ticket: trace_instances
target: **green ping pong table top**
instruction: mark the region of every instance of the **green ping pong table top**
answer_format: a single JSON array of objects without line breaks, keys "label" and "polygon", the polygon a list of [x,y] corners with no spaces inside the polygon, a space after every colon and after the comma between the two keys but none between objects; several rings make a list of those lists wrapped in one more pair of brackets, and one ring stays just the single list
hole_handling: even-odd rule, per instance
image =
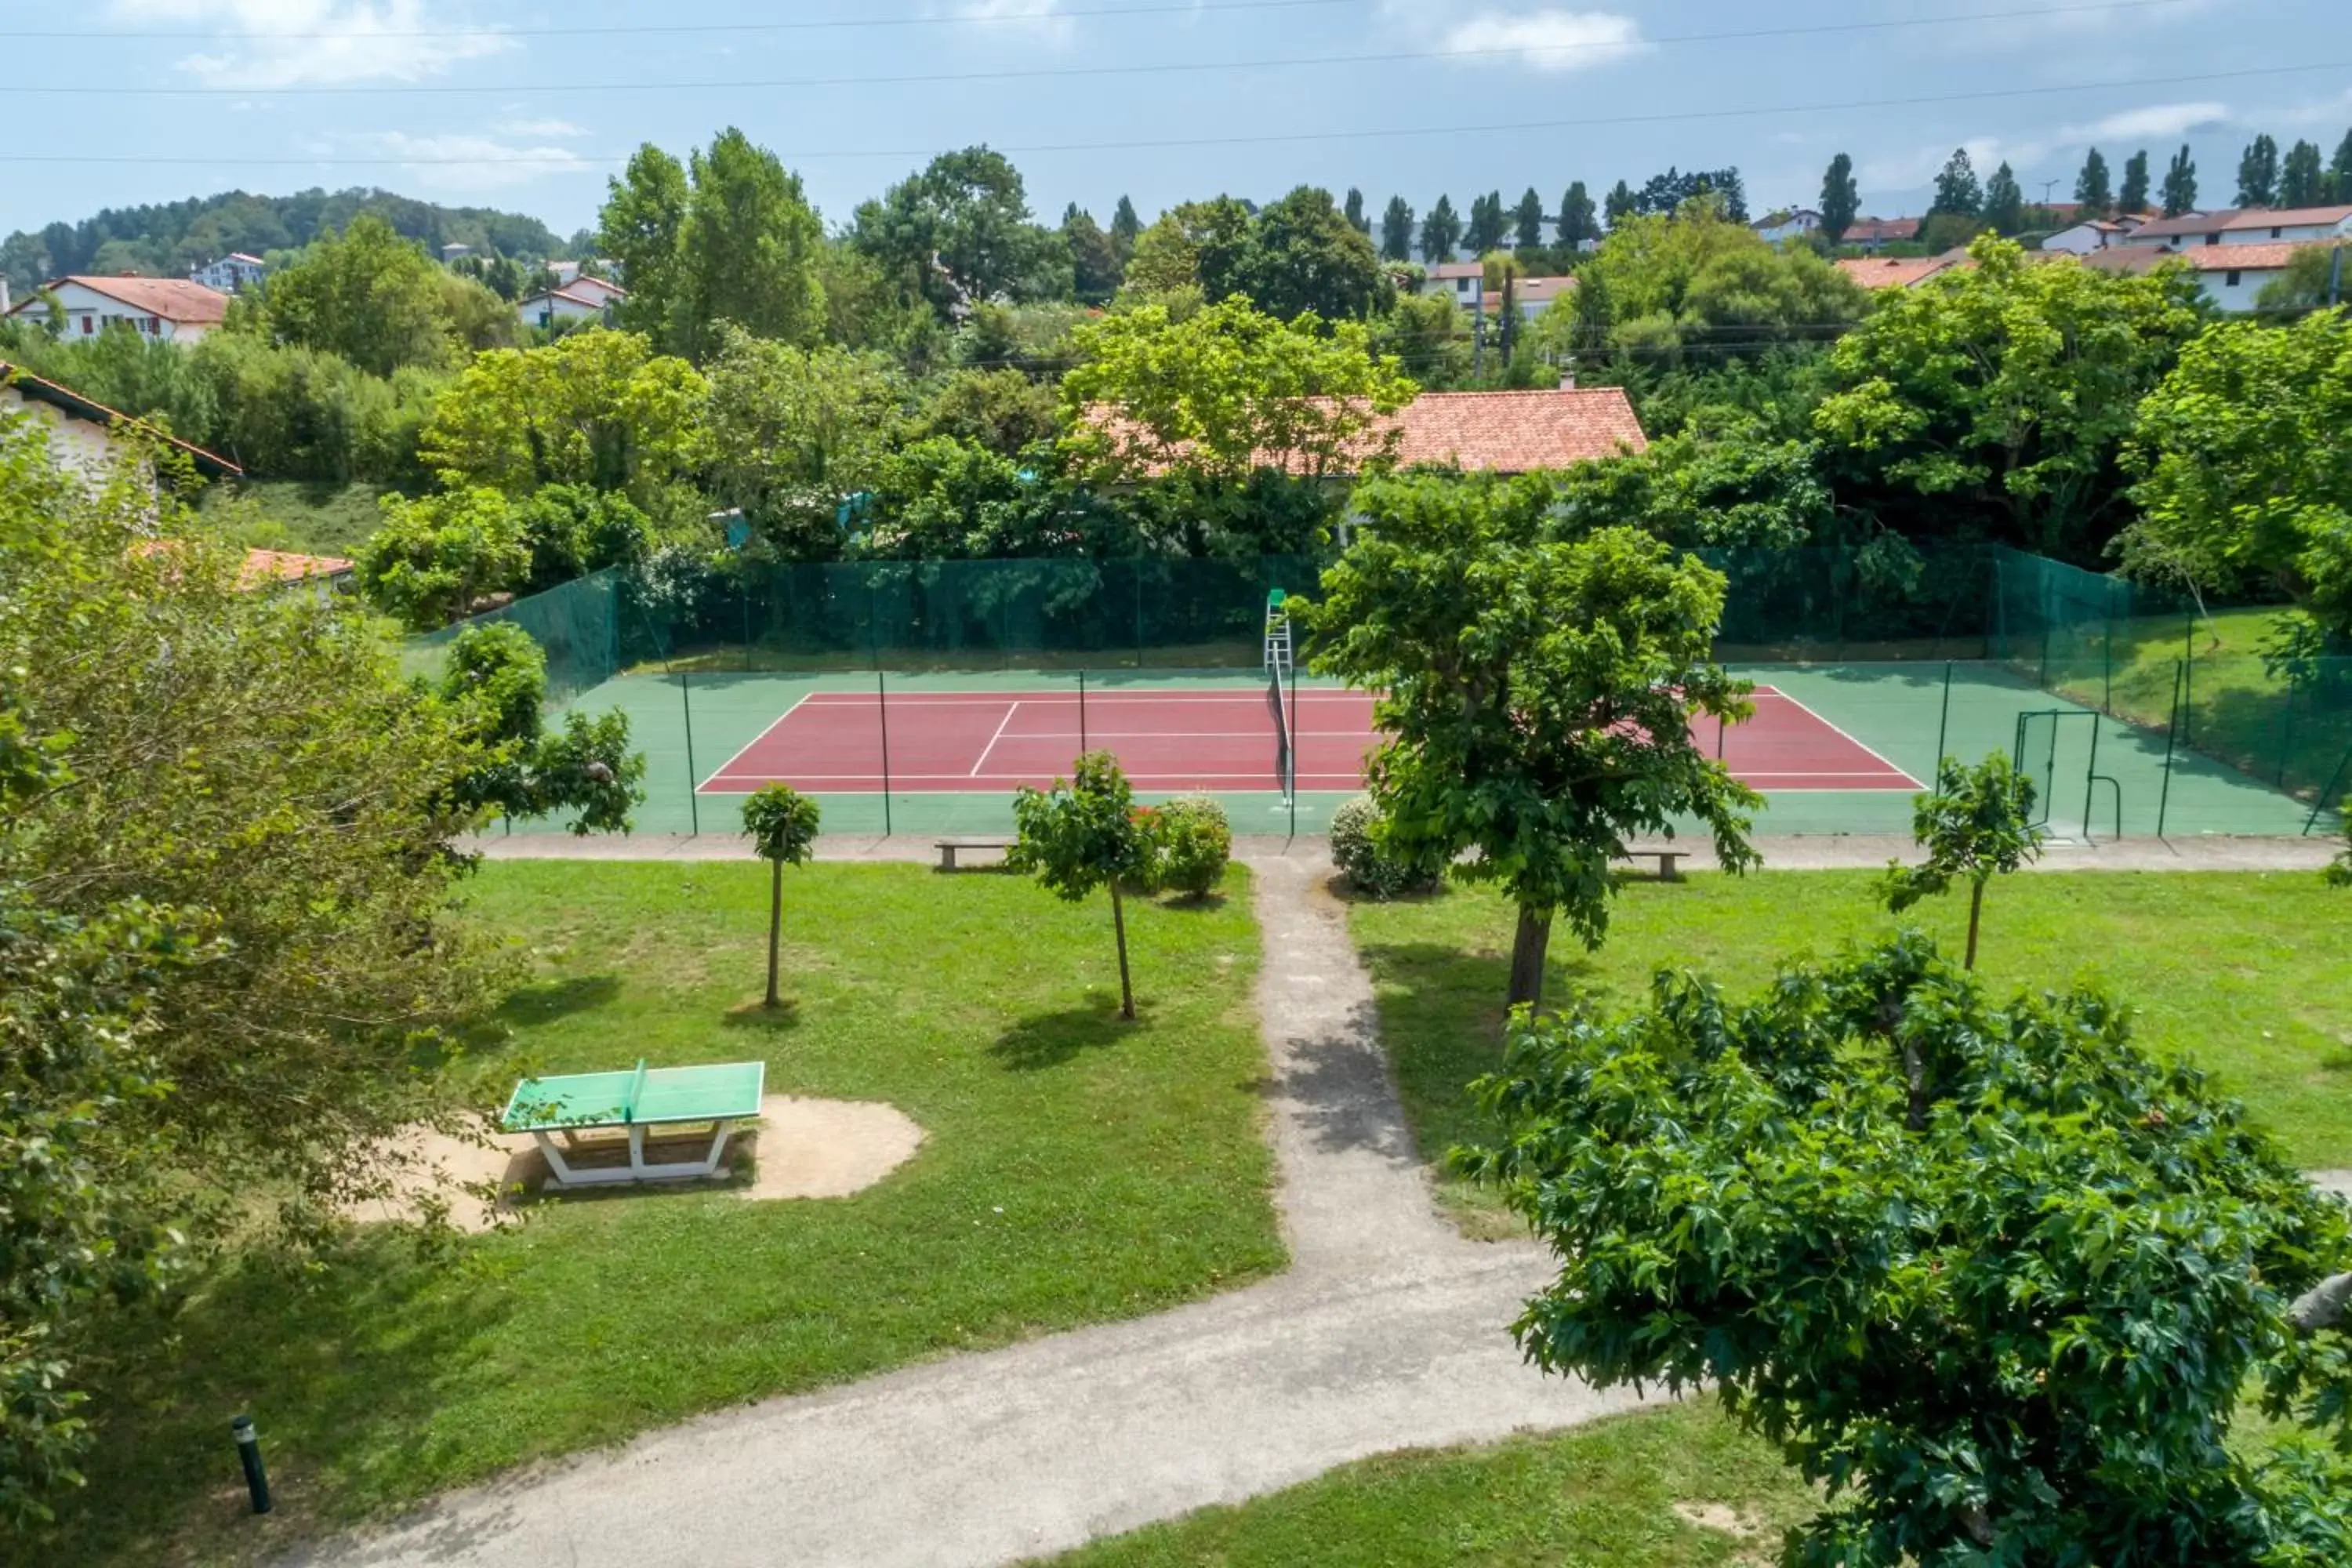
[{"label": "green ping pong table top", "polygon": [[589,1128],[751,1119],[759,1116],[764,1084],[764,1063],[750,1062],[648,1069],[642,1061],[633,1069],[523,1079],[515,1088],[501,1120],[509,1132],[541,1129]]}]

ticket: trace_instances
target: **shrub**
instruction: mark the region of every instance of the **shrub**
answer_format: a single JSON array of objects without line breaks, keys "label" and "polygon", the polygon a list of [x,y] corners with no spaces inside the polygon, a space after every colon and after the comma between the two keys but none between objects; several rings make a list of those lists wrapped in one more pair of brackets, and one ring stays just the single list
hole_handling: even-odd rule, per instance
[{"label": "shrub", "polygon": [[1377,803],[1368,795],[1360,795],[1342,804],[1334,813],[1329,834],[1333,862],[1355,890],[1380,900],[1434,890],[1440,878],[1435,871],[1412,865],[1387,853],[1378,845],[1376,830],[1382,817]]},{"label": "shrub", "polygon": [[1160,889],[1175,891],[1193,900],[1206,897],[1217,886],[1231,858],[1232,836],[1227,814],[1218,802],[1205,795],[1173,797],[1150,815],[1154,884]]}]

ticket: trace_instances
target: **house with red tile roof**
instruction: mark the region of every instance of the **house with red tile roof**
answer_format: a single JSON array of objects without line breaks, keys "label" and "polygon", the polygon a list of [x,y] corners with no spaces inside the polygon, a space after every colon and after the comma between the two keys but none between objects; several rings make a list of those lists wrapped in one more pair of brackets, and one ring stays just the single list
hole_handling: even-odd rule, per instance
[{"label": "house with red tile roof", "polygon": [[1888,243],[1907,243],[1917,239],[1923,220],[1917,217],[1880,218],[1874,216],[1862,216],[1849,226],[1839,241],[1841,245],[1856,247],[1874,254]]},{"label": "house with red tile roof", "polygon": [[2352,204],[2286,209],[2252,208],[2231,209],[2156,219],[2137,228],[2126,242],[2130,245],[2184,249],[2203,246],[2252,245],[2352,238]]},{"label": "house with red tile roof", "polygon": [[12,318],[38,322],[55,321],[67,337],[92,337],[110,327],[125,327],[156,340],[192,343],[224,322],[230,296],[189,279],[116,276],[73,275],[52,279],[8,312]]},{"label": "house with red tile roof", "polygon": [[[2168,263],[2185,264],[2195,272],[2204,295],[2222,310],[2236,313],[2256,309],[2262,289],[2281,278],[2298,253],[2315,248],[2343,248],[2352,252],[2352,240],[2198,245],[2179,251],[2131,244],[2115,247],[2083,257],[2083,264],[2121,272],[2144,273]],[[2352,254],[2346,257],[2347,292],[2352,292]]]},{"label": "house with red tile roof", "polygon": [[617,301],[626,296],[626,289],[603,279],[581,277],[559,288],[537,292],[517,301],[518,319],[524,326],[550,330],[560,322],[575,325],[604,322]]},{"label": "house with red tile roof", "polygon": [[1908,289],[1956,268],[1974,265],[1962,251],[1933,257],[1918,258],[1895,258],[1873,257],[1840,258],[1833,264],[1846,278],[1867,289]]},{"label": "house with red tile roof", "polygon": [[165,435],[138,420],[61,385],[0,362],[0,416],[22,415],[47,427],[51,460],[96,482],[111,471],[127,435],[135,434],[178,451],[204,479],[242,479],[242,469],[230,459]]},{"label": "house with red tile roof", "polygon": [[239,572],[238,587],[247,591],[268,587],[283,587],[312,583],[330,587],[344,586],[355,570],[353,562],[348,559],[248,548]]}]

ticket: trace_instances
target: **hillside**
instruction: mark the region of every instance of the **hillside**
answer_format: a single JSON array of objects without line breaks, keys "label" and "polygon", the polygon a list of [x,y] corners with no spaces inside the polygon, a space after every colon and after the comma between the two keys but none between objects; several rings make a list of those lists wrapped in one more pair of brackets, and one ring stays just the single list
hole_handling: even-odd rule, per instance
[{"label": "hillside", "polygon": [[457,242],[526,260],[569,257],[572,248],[536,218],[482,207],[448,207],[376,189],[354,188],[331,193],[316,188],[284,196],[267,196],[235,191],[178,202],[102,211],[78,223],[53,222],[37,231],[17,231],[0,243],[0,272],[20,294],[47,279],[68,273],[130,272],[172,277],[235,250],[258,255],[302,247],[328,229],[339,231],[362,211],[379,215],[400,234],[435,247]]}]

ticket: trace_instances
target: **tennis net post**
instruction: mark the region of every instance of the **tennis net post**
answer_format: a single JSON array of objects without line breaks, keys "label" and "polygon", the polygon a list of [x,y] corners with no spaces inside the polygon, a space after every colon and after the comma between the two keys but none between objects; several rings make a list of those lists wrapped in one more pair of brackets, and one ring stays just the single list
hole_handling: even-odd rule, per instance
[{"label": "tennis net post", "polygon": [[625,1124],[633,1124],[639,1101],[648,1073],[648,1064],[646,1058],[639,1058],[625,1094],[622,1108],[622,1119]]}]

